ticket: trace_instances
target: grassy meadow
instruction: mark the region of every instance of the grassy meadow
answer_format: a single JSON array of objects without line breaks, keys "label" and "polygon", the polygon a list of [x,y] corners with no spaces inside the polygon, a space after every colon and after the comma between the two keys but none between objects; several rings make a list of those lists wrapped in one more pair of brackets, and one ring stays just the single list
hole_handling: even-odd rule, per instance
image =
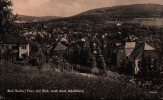
[{"label": "grassy meadow", "polygon": [[[128,83],[121,79],[114,80],[113,77],[115,75],[109,77],[109,75],[106,77],[99,76],[91,77],[84,76],[72,71],[71,72],[65,71],[56,71],[52,69],[49,65],[44,65],[44,67],[40,70],[33,66],[26,66],[16,65],[9,62],[3,61],[1,61],[0,70],[0,92],[1,97],[8,98],[40,98],[42,99],[47,98],[51,99],[62,98],[66,99],[73,98],[75,99],[80,98],[91,98],[95,99],[99,98],[120,99],[134,99],[132,98],[139,99],[158,99],[161,97],[157,94],[153,93],[151,93],[146,89],[141,88],[134,84]],[[10,90],[18,91],[16,92],[8,91]],[[25,90],[24,92],[22,91],[17,92],[19,91],[17,90]],[[77,90],[76,92],[70,91],[72,90]],[[51,91],[54,90],[56,91]]]}]

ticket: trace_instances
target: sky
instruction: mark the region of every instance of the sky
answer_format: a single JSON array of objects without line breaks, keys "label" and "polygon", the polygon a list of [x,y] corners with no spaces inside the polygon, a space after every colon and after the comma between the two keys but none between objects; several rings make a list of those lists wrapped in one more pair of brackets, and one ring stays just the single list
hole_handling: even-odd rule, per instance
[{"label": "sky", "polygon": [[13,3],[13,7],[12,5],[13,12],[18,14],[21,15],[38,16],[55,16],[66,17],[75,15],[88,10],[98,8],[106,7],[110,7],[118,5],[122,5],[137,4],[154,3],[158,4],[162,4],[163,6],[163,0],[11,0]]}]

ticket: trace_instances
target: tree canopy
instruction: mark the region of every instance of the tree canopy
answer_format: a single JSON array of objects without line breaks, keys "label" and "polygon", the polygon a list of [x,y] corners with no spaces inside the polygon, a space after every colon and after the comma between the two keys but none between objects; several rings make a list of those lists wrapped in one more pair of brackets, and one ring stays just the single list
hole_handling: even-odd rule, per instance
[{"label": "tree canopy", "polygon": [[6,33],[10,33],[11,32],[13,28],[12,29],[15,20],[16,18],[17,17],[13,15],[11,7],[12,7],[13,3],[9,0],[0,0],[0,33],[1,31],[0,35],[0,39],[1,41],[4,37]]}]

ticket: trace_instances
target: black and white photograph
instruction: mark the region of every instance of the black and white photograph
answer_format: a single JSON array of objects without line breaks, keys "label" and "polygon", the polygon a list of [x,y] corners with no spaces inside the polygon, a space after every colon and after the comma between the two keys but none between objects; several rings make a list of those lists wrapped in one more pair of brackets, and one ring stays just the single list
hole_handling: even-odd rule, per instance
[{"label": "black and white photograph", "polygon": [[0,100],[3,99],[40,99],[44,100],[51,99],[104,99],[147,99],[158,100],[163,99],[163,0],[0,0]]}]

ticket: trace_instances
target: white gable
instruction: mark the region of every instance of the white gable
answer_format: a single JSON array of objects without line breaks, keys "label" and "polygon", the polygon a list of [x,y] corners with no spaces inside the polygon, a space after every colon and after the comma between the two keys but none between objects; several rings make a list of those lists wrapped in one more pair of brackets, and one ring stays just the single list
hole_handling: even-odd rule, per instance
[{"label": "white gable", "polygon": [[60,42],[61,41],[63,41],[67,42],[67,39],[65,38],[61,38]]},{"label": "white gable", "polygon": [[149,45],[145,43],[144,50],[155,50],[155,48],[154,48]]},{"label": "white gable", "polygon": [[126,56],[130,56],[131,52],[132,54],[133,48],[130,49],[125,49],[125,52]]},{"label": "white gable", "polygon": [[136,42],[126,42],[125,48],[135,48],[135,46]]},{"label": "white gable", "polygon": [[125,52],[126,56],[130,56],[130,55],[134,49],[135,48],[135,44],[137,43],[134,42],[126,42],[125,48]]},{"label": "white gable", "polygon": [[85,38],[82,38],[81,41],[84,41],[82,42],[86,41]]}]

